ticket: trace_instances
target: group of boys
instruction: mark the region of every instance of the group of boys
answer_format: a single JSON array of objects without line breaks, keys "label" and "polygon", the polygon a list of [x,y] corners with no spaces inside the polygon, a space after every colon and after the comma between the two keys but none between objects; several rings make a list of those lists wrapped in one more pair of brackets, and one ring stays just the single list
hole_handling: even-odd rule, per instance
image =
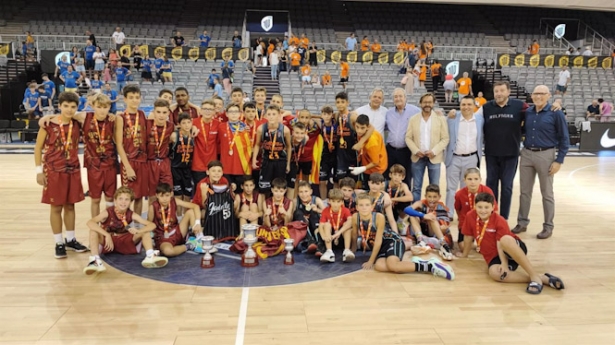
[{"label": "group of boys", "polygon": [[[454,280],[453,269],[436,258],[406,257],[406,246],[435,247],[446,261],[453,259],[448,210],[441,201],[438,185],[428,185],[424,200],[415,201],[404,181],[406,171],[400,164],[390,167],[388,182],[383,175],[388,166],[383,139],[369,122],[369,117],[349,111],[347,94],[336,95],[336,112],[326,105],[319,116],[302,109],[295,117],[283,109],[283,97],[275,94],[270,105],[265,107],[266,89],[255,89],[255,102],[244,103],[244,90],[233,88],[228,106],[219,98],[203,101],[200,108],[190,103],[187,90],[179,87],[175,92],[176,104],[170,105],[174,93],[164,89],[148,117],[140,110],[141,94],[137,85],[128,85],[122,90],[127,110],[115,115],[109,113],[111,102],[105,94],[97,94],[92,99],[93,112],[77,112],[78,98],[74,93],[64,92],[59,97],[60,116],[43,118],[35,152],[37,182],[44,186],[43,202],[51,205],[51,224],[56,244],[56,258],[66,257],[66,249],[81,252],[90,250],[74,238],[75,217],[74,204],[84,199],[77,154],[80,135],[85,143],[84,160],[92,202],[89,239],[92,255],[85,274],[105,271],[99,254],[114,252],[136,255],[143,245],[147,254],[141,265],[150,268],[164,267],[170,257],[198,249],[200,236],[211,233],[217,237],[241,237],[240,226],[249,223],[273,227],[287,226],[292,220],[308,223],[306,252],[315,254],[323,262],[335,262],[334,247],[340,247],[343,262],[354,261],[357,250],[373,251],[363,268],[401,273],[419,271]],[[512,267],[515,261],[525,268],[534,284],[528,293],[539,289],[537,280],[563,289],[562,281],[552,276],[538,276],[518,254],[507,236],[512,238],[523,248],[522,242],[497,220],[486,219],[500,215],[478,211],[480,202],[493,205],[493,200],[470,188],[468,183],[465,203],[459,202],[458,216],[467,215],[459,228],[464,236],[461,255],[467,256],[474,237],[483,255],[502,281],[517,281],[521,279]],[[219,195],[232,199],[233,208],[224,211],[224,218],[238,219],[239,226],[221,230],[210,222],[223,207]],[[499,241],[504,237],[507,242],[506,252],[493,243],[481,246],[482,240]],[[499,224],[495,237],[485,230],[489,222]],[[116,189],[117,156],[123,187]],[[141,217],[144,197],[148,197],[149,207],[146,218]],[[106,207],[101,213],[100,202],[104,192]],[[62,222],[67,228],[65,240],[62,236]],[[327,201],[312,195],[314,191],[322,197]],[[463,199],[464,188],[457,193]],[[134,212],[128,207],[134,201]]]}]

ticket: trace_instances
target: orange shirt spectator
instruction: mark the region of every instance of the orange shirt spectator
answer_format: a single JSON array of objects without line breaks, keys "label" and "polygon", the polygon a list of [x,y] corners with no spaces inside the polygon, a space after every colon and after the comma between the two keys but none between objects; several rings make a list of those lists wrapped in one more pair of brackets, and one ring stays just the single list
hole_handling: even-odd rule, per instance
[{"label": "orange shirt spectator", "polygon": [[413,51],[416,47],[417,46],[413,43],[409,43],[411,44],[407,44],[407,50],[409,51]]},{"label": "orange shirt spectator", "polygon": [[401,41],[397,46],[397,51],[405,51],[407,50],[407,46],[405,42]]},{"label": "orange shirt spectator", "polygon": [[540,46],[537,41],[534,41],[532,45],[530,47],[530,54],[532,55],[539,54],[540,48]]},{"label": "orange shirt spectator", "polygon": [[425,45],[426,51],[428,56],[430,56],[432,54],[433,50],[433,44],[431,42],[427,42]]},{"label": "orange shirt spectator", "polygon": [[365,36],[361,42],[361,51],[368,51],[370,46],[369,39],[368,41],[367,36],[366,38]]},{"label": "orange shirt spectator", "polygon": [[322,86],[331,85],[331,76],[328,72],[324,74],[322,78]]},{"label": "orange shirt spectator", "polygon": [[310,76],[311,74],[311,67],[307,64],[301,67],[301,71],[303,76]]},{"label": "orange shirt spectator", "polygon": [[301,59],[301,55],[296,52],[294,52],[290,54],[291,62],[291,66],[300,66]]},{"label": "orange shirt spectator", "polygon": [[267,50],[267,55],[270,55],[275,49],[275,45],[272,43],[270,43]]},{"label": "orange shirt spectator", "polygon": [[374,42],[371,46],[371,51],[375,53],[380,53],[381,51],[381,46],[378,42]]},{"label": "orange shirt spectator", "polygon": [[483,106],[487,101],[484,97],[480,96],[478,97],[476,97],[475,100],[477,108],[479,108]]},{"label": "orange shirt spectator", "polygon": [[424,81],[426,80],[427,72],[427,67],[426,65],[422,65],[420,69],[420,73],[419,78],[420,81]]},{"label": "orange shirt spectator", "polygon": [[433,63],[431,67],[431,76],[434,77],[440,76],[440,68],[443,66],[439,63]]},{"label": "orange shirt spectator", "polygon": [[470,94],[471,89],[472,81],[471,79],[467,77],[467,72],[464,72],[464,77],[459,79],[457,82],[458,86],[458,93],[461,95],[466,95]]},{"label": "orange shirt spectator", "polygon": [[295,36],[294,35],[290,38],[289,43],[291,45],[293,45],[298,46],[299,44],[299,39]]},{"label": "orange shirt spectator", "polygon": [[310,40],[306,37],[302,37],[299,41],[299,44],[303,47],[307,49],[309,45]]},{"label": "orange shirt spectator", "polygon": [[341,79],[348,79],[349,75],[349,65],[347,62],[343,61],[340,64],[341,71],[340,72]]}]

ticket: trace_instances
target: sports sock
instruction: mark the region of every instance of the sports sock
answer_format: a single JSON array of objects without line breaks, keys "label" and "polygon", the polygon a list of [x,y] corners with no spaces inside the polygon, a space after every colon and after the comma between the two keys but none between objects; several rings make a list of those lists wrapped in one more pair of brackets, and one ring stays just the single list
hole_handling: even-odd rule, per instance
[{"label": "sports sock", "polygon": [[100,260],[100,256],[99,255],[95,255],[94,257],[96,260]]},{"label": "sports sock", "polygon": [[148,256],[148,257],[153,255],[154,254],[154,250],[152,249],[146,251],[146,256]]},{"label": "sports sock", "polygon": [[69,242],[73,240],[74,238],[75,240],[75,231],[73,230],[67,230],[66,233],[66,240]]},{"label": "sports sock", "polygon": [[112,207],[114,206],[114,202],[106,202],[106,207],[109,208],[107,207]]},{"label": "sports sock", "polygon": [[62,234],[61,233],[59,234],[53,234],[55,243],[58,243],[63,244],[64,242]]},{"label": "sports sock", "polygon": [[431,272],[433,268],[432,269],[432,264],[426,261],[420,261],[419,263],[415,263],[415,271],[420,272]]}]

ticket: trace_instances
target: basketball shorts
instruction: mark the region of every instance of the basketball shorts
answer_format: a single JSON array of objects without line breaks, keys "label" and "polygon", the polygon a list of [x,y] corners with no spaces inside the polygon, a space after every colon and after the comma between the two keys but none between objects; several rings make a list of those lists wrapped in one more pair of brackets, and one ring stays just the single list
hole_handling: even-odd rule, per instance
[{"label": "basketball shorts", "polygon": [[282,160],[263,160],[262,166],[260,172],[258,184],[260,193],[268,193],[271,189],[271,182],[276,178],[281,178],[286,180],[286,159]]},{"label": "basketball shorts", "polygon": [[401,262],[405,251],[405,246],[404,242],[401,238],[397,236],[393,237],[387,237],[385,236],[382,241],[382,244],[377,256],[377,258],[387,258],[390,256],[394,256],[398,257]]},{"label": "basketball shorts", "polygon": [[135,172],[136,177],[133,181],[128,180],[125,168],[123,164],[121,164],[122,185],[130,188],[134,192],[136,200],[143,197],[148,196],[148,185],[149,179],[148,166],[147,162],[132,161],[130,164]]},{"label": "basketball shorts", "polygon": [[125,234],[112,235],[113,246],[114,246],[113,250],[109,251],[105,248],[105,241],[99,246],[99,252],[102,254],[110,253],[112,252],[121,254],[126,255],[131,255],[140,253],[141,249],[141,242],[134,243],[133,238],[134,235],[130,233],[123,233]]},{"label": "basketball shorts", "polygon": [[336,182],[345,177],[351,177],[356,180],[356,176],[350,174],[350,167],[357,167],[357,152],[349,148],[347,149],[341,149],[337,150],[337,164],[335,178]]},{"label": "basketball shorts", "polygon": [[43,190],[42,199],[42,203],[58,206],[68,204],[74,204],[84,200],[84,194],[81,179],[81,173],[79,169],[72,170],[71,172],[61,172],[51,171],[45,168],[45,174],[47,181],[47,183]]},{"label": "basketball shorts", "polygon": [[149,176],[148,190],[149,192],[148,196],[152,196],[155,195],[156,189],[159,183],[164,183],[168,184],[173,187],[173,178],[171,172],[170,159],[166,158],[162,159],[148,160]]},{"label": "basketball shorts", "polygon": [[311,173],[312,167],[312,161],[308,162],[291,163],[290,170],[286,177],[288,188],[295,188],[296,182],[300,174],[303,174],[304,178],[308,177]]},{"label": "basketball shorts", "polygon": [[89,191],[89,194],[92,199],[100,199],[103,193],[107,198],[113,198],[115,191],[117,188],[117,184],[116,167],[114,166],[103,168],[104,169],[91,168],[87,169],[87,175]]},{"label": "basketball shorts", "polygon": [[175,196],[192,196],[193,185],[192,184],[192,176],[190,168],[171,168],[172,177],[173,181],[173,190]]},{"label": "basketball shorts", "polygon": [[323,155],[321,161],[320,170],[319,174],[321,182],[328,182],[334,178],[336,172],[337,160],[335,155],[331,154],[332,155]]},{"label": "basketball shorts", "polygon": [[[506,256],[508,259],[508,267],[510,271],[515,271],[519,266],[519,264],[514,260],[512,258],[508,253],[504,252]],[[526,253],[527,255],[527,248],[524,242],[519,239],[516,240],[518,246],[521,248],[525,255]],[[488,265],[489,268],[493,265],[500,264],[502,263],[499,256],[497,256],[491,260]]]},{"label": "basketball shorts", "polygon": [[180,245],[185,244],[185,238],[186,236],[181,233],[179,226],[177,226],[166,234],[164,234],[157,229],[155,233],[154,241],[155,249],[159,250],[161,245],[164,243],[169,243],[174,247]]}]

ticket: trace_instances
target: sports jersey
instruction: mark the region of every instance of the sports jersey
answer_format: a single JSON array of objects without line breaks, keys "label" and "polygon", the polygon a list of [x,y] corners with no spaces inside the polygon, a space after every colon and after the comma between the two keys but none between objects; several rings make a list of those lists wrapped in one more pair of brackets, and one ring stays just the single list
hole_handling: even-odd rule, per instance
[{"label": "sports jersey", "polygon": [[117,158],[114,140],[114,122],[110,121],[108,117],[101,121],[96,120],[94,113],[87,113],[83,123],[83,138],[85,146],[84,153],[84,167],[88,169],[93,168],[104,170],[115,166],[117,162]]},{"label": "sports jersey", "polygon": [[263,152],[263,160],[273,160],[277,161],[286,158],[286,145],[284,135],[284,124],[278,124],[278,128],[271,132],[270,132],[268,123],[262,125],[262,132],[261,145]]},{"label": "sports jersey", "polygon": [[106,220],[100,223],[100,226],[106,231],[111,234],[120,234],[127,233],[128,231],[129,224],[132,223],[133,211],[128,208],[122,216],[118,215],[114,206],[112,206],[106,209],[108,215]]},{"label": "sports jersey", "polygon": [[169,156],[170,156],[172,168],[190,168],[193,158],[195,142],[190,134],[186,136],[182,135],[179,129],[175,131],[176,135],[176,141],[171,144]]}]

